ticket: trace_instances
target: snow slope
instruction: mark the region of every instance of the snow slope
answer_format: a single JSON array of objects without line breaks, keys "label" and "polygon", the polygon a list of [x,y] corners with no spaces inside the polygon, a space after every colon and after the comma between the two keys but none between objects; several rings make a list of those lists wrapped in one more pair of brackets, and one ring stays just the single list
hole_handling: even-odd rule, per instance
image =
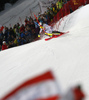
[{"label": "snow slope", "polygon": [[0,52],[0,97],[2,97],[14,88],[24,81],[37,75],[40,73],[42,73],[49,69],[53,70],[54,73],[63,92],[67,90],[70,87],[74,85],[76,85],[80,83],[83,87],[83,89],[86,94],[86,100],[89,100],[89,66],[89,41],[89,5],[85,5],[87,6],[82,7],[68,16],[64,18],[64,20],[61,24],[58,29],[62,31],[69,31],[69,33],[57,38],[55,38],[49,41],[45,41],[44,39],[31,43],[18,47],[17,47]]}]

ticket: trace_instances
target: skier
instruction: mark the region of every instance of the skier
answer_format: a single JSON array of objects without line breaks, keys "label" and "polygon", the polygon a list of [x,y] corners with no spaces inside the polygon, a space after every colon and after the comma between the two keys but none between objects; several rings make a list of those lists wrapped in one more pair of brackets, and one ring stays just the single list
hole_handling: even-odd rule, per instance
[{"label": "skier", "polygon": [[46,33],[45,34],[49,36],[53,36],[53,34],[58,34],[59,36],[60,32],[58,31],[54,31],[53,28],[54,27],[52,27],[47,24],[43,22],[44,23],[39,23],[40,29],[40,33],[41,35],[42,31]]}]

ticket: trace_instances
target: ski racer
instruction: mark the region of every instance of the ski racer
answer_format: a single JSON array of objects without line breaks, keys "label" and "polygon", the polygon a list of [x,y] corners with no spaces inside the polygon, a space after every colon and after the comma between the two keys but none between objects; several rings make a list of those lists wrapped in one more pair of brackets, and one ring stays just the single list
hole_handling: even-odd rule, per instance
[{"label": "ski racer", "polygon": [[52,27],[47,24],[43,22],[44,23],[39,23],[40,27],[40,35],[42,32],[43,31],[46,35],[51,36],[56,33],[56,34],[60,34],[60,32],[58,31],[54,31],[53,28],[54,27]]}]

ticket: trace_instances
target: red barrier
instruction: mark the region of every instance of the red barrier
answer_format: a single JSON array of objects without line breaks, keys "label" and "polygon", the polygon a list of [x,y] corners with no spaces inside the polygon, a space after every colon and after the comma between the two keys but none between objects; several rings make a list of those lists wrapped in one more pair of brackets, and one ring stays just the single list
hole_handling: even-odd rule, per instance
[{"label": "red barrier", "polygon": [[69,2],[67,2],[66,5],[66,15],[70,14]]},{"label": "red barrier", "polygon": [[72,10],[75,11],[75,7],[73,1],[74,0],[70,0],[70,2],[69,3]]},{"label": "red barrier", "polygon": [[63,16],[63,8],[60,9],[60,15],[62,19]]},{"label": "red barrier", "polygon": [[89,0],[87,0],[87,4],[89,4]]},{"label": "red barrier", "polygon": [[67,5],[67,9],[69,9],[69,11],[68,11],[70,15],[70,5],[68,1]]},{"label": "red barrier", "polygon": [[[80,0],[81,5],[85,5],[86,4],[86,0]],[[87,1],[88,1],[89,0],[87,0]]]},{"label": "red barrier", "polygon": [[56,16],[54,16],[53,21],[54,24],[56,21]]},{"label": "red barrier", "polygon": [[57,22],[60,18],[60,10],[57,14]]},{"label": "red barrier", "polygon": [[62,7],[65,7],[63,8],[64,16],[68,15],[67,14],[66,4]]}]

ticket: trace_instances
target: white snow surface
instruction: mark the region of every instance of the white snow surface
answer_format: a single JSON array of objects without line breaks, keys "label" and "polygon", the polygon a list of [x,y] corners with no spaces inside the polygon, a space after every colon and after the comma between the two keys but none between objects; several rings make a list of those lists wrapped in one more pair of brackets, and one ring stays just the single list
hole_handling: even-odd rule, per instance
[{"label": "white snow surface", "polygon": [[[58,30],[66,32],[67,31],[69,31],[70,32],[60,37],[52,39],[48,41],[45,41],[44,39],[34,42],[21,46],[12,48],[7,50],[3,51],[0,52],[0,98],[1,98],[9,92],[7,91],[10,91],[16,87],[24,81],[42,73],[50,69],[51,70],[52,70],[63,92],[67,90],[70,87],[79,84],[81,84],[83,88],[83,90],[86,94],[86,99],[84,100],[89,100],[89,55],[89,5],[87,5],[85,6],[80,8],[66,17],[64,19],[61,24],[58,28]],[[8,16],[4,16],[4,12],[2,16],[0,16],[0,23],[1,21],[1,17],[3,22],[7,18],[9,18]],[[19,13],[18,7],[17,7],[15,15],[17,12]],[[25,4],[24,5],[28,5],[28,1],[30,0],[26,0],[27,3]],[[24,9],[26,8],[23,6],[23,10]],[[21,5],[22,7],[22,2]]]},{"label": "white snow surface", "polygon": [[9,9],[13,6],[9,3],[6,3],[5,6],[5,10]]}]

